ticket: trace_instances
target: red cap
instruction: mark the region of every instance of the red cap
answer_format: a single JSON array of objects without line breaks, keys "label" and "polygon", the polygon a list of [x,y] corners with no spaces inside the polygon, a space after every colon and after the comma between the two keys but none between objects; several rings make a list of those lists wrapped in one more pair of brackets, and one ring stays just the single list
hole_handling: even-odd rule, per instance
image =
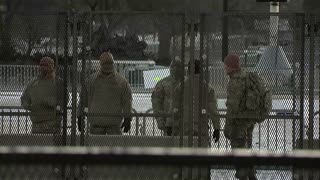
[{"label": "red cap", "polygon": [[233,71],[239,70],[241,69],[240,64],[240,60],[238,55],[232,54],[230,54],[226,56],[224,60],[224,64],[229,68],[235,70]]}]

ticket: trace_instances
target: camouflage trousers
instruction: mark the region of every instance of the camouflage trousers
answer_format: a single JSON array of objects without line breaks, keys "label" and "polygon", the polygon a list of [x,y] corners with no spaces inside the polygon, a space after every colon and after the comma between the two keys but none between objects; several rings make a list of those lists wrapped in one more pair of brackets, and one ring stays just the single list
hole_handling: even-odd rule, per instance
[{"label": "camouflage trousers", "polygon": [[[249,120],[241,119],[227,119],[225,126],[224,135],[225,133],[226,138],[230,140],[231,146],[232,149],[243,148],[252,148],[252,136],[255,123]],[[256,180],[256,173],[254,168],[246,168],[236,167],[236,172],[235,176],[240,180]]]}]

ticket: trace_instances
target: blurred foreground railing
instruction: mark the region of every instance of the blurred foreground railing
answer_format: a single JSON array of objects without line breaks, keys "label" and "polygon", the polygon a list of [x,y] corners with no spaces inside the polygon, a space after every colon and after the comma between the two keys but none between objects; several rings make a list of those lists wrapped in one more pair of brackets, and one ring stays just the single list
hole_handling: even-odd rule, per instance
[{"label": "blurred foreground railing", "polygon": [[149,179],[180,179],[193,176],[203,170],[207,170],[210,179],[234,179],[234,167],[244,168],[255,167],[258,179],[288,180],[308,177],[308,180],[314,180],[319,178],[320,166],[320,155],[319,151],[296,151],[288,153],[264,152],[257,152],[242,150],[236,150],[229,152],[214,151],[206,149],[174,148],[149,148],[91,147],[0,147],[0,176],[3,178],[24,178],[28,177],[32,178],[59,179],[75,178],[82,179],[132,179],[136,180]]},{"label": "blurred foreground railing", "polygon": [[103,165],[111,164],[112,165],[120,164],[141,165],[149,164],[156,165],[185,165],[190,166],[195,165],[199,166],[218,165],[238,165],[244,167],[249,167],[253,165],[262,166],[293,166],[299,168],[320,168],[320,154],[318,150],[298,150],[284,153],[265,151],[253,151],[238,149],[228,152],[216,151],[203,148],[142,148],[128,147],[124,148],[118,147],[53,147],[49,146],[33,147],[20,146],[12,147],[4,147],[0,147],[0,162],[8,164],[67,164],[74,165],[78,164]]}]

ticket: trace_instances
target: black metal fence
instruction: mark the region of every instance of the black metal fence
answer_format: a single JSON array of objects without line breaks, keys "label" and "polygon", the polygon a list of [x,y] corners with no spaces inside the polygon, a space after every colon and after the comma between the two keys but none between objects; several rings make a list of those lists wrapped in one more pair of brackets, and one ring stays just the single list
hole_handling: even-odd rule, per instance
[{"label": "black metal fence", "polygon": [[[212,142],[213,126],[208,122],[210,141],[209,148],[224,151],[230,151],[230,144],[224,136],[226,89],[228,78],[224,71],[222,60],[222,45],[225,40],[222,35],[222,17],[228,17],[228,51],[239,54],[243,69],[247,71],[257,71],[266,80],[268,88],[273,91],[273,107],[268,119],[253,128],[253,150],[262,150],[286,152],[302,148],[319,148],[319,142],[319,53],[319,39],[314,31],[315,20],[312,15],[298,14],[252,14],[248,13],[214,14],[200,14],[190,17],[180,13],[143,12],[74,12],[72,13],[49,13],[41,15],[18,13],[2,29],[0,43],[0,55],[0,80],[1,84],[0,113],[0,145],[23,145],[27,146],[44,145],[102,146],[169,147],[178,147],[185,146],[191,141],[197,141],[198,137],[186,136],[165,136],[164,132],[158,129],[157,118],[173,118],[174,111],[162,114],[153,113],[151,98],[151,94],[159,80],[170,75],[169,65],[172,59],[180,58],[184,65],[184,75],[178,78],[182,87],[185,77],[194,76],[186,71],[188,63],[200,58],[202,64],[201,79],[213,87],[218,98],[219,117],[221,121],[220,140],[217,144]],[[114,56],[116,69],[129,83],[133,97],[132,118],[130,131],[121,135],[107,136],[90,134],[90,124],[87,119],[91,116],[103,116],[107,119],[113,116],[121,117],[125,114],[104,114],[96,115],[85,111],[80,102],[85,98],[82,92],[88,83],[91,74],[100,70],[98,59],[102,51],[110,51]],[[39,72],[37,64],[42,56],[50,56],[55,59],[57,80],[61,79],[63,83],[62,89],[63,102],[54,116],[59,118],[59,131],[54,134],[32,134],[32,112],[22,109],[20,99],[27,85],[36,78]],[[263,179],[294,179],[295,168],[291,164],[281,169],[279,164],[267,164],[274,168],[267,172],[262,165],[259,177]],[[80,162],[78,169],[71,166],[47,167],[55,174],[85,173],[87,167],[81,167]],[[217,166],[216,170],[212,171],[214,179],[230,179],[235,173],[228,168]],[[40,173],[34,176],[47,177],[46,170],[39,170],[34,166],[24,171],[22,166],[23,175]],[[112,179],[120,175],[127,176],[128,168],[110,167],[117,170]],[[85,130],[79,133],[77,121],[81,114],[83,119]],[[7,171],[10,166],[0,168],[6,178],[14,175],[13,171]],[[96,179],[104,172],[104,168],[98,168],[97,172],[88,171],[89,177],[97,174]],[[106,109],[115,105],[111,102],[107,107],[100,107]],[[143,167],[134,170],[144,172]],[[159,173],[170,170],[163,168]],[[48,89],[54,93],[58,93],[53,89]],[[172,177],[180,177],[174,173]],[[0,16],[7,16],[4,12]],[[177,97],[172,97],[174,102]],[[38,91],[40,97],[42,91]],[[48,98],[42,98],[43,102]]]}]

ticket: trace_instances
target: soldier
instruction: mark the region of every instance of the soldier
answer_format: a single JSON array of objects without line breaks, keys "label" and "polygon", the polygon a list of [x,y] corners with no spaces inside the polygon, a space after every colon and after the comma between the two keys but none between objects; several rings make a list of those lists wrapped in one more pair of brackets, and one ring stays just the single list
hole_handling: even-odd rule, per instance
[{"label": "soldier", "polygon": [[[184,92],[179,84],[175,91],[176,102],[174,106],[179,111],[179,102],[183,102],[183,136],[189,136],[198,137],[198,147],[206,148],[211,145],[209,123],[208,117],[210,118],[213,125],[214,130],[212,135],[212,139],[214,142],[218,142],[220,137],[220,120],[218,116],[217,107],[217,100],[215,94],[214,89],[205,82],[200,79],[201,62],[199,60],[195,60],[194,69],[194,73],[193,86],[191,83],[191,79],[190,72],[191,66],[190,61],[188,65],[189,75],[184,82]],[[192,178],[196,178],[197,180],[199,176],[201,180],[205,180],[209,179],[209,168],[200,168],[200,171],[196,171],[196,169],[193,169]],[[181,130],[181,123],[179,126],[179,121],[181,120],[180,113],[178,112],[176,116],[174,116],[178,118],[174,121],[173,131],[179,133]],[[193,129],[190,129],[190,123],[194,123],[192,125]],[[188,173],[185,172],[183,176],[187,176]],[[193,96],[191,96],[191,90],[193,90]],[[190,109],[191,102],[193,109]],[[203,113],[205,109],[205,115]],[[192,111],[192,114],[189,113]]]},{"label": "soldier", "polygon": [[[118,117],[114,115],[121,114],[130,114],[132,109],[132,93],[129,84],[126,79],[116,72],[114,68],[114,60],[112,54],[108,52],[103,52],[100,57],[100,71],[95,73],[90,76],[86,84],[86,88],[83,89],[84,107],[88,107],[88,112],[94,114],[111,114],[111,116],[99,115],[88,116],[88,121],[90,125],[90,134],[113,135],[118,135],[122,134],[121,129],[126,133],[130,130],[131,126],[131,117],[125,117],[122,122],[122,117]],[[81,121],[81,118],[78,118],[78,127],[80,131],[83,129]]]},{"label": "soldier", "polygon": [[[191,79],[190,74],[187,78],[184,83],[184,93],[182,93],[181,85],[180,87],[179,85],[175,91],[175,96],[178,98],[184,98],[182,99],[177,99],[176,103],[183,102],[183,111],[184,131],[184,135],[188,135],[191,133],[195,136],[201,136],[201,140],[200,145],[202,147],[208,147],[210,142],[209,135],[209,128],[208,124],[209,122],[206,116],[199,117],[199,111],[206,110],[208,113],[214,128],[212,137],[215,142],[218,142],[220,135],[220,122],[217,111],[217,100],[215,94],[214,89],[204,81],[201,82],[200,77],[200,71],[201,65],[199,60],[195,60],[194,69],[195,67],[194,75],[193,88],[191,85]],[[193,129],[190,129],[190,117],[193,117]],[[181,129],[176,122],[176,126],[174,126],[176,133]],[[190,115],[191,110],[189,105],[193,102],[193,115]],[[191,97],[190,92],[192,87],[193,92],[193,97]],[[189,61],[188,68],[190,73],[191,66]],[[203,97],[200,97],[200,85],[202,86],[201,95]],[[175,104],[175,107],[179,109],[178,104]],[[201,130],[201,132],[198,131]]]},{"label": "soldier", "polygon": [[[240,60],[238,56],[233,54],[229,54],[229,55],[225,57],[224,62],[225,66],[225,70],[230,79],[228,83],[227,90],[227,99],[226,103],[227,111],[227,115],[225,127],[224,132],[226,138],[230,140],[232,149],[237,148],[251,148],[252,144],[252,133],[254,128],[255,122],[252,118],[237,118],[237,116],[244,116],[248,115],[242,110],[242,99],[244,96],[246,85],[247,74],[241,70],[240,64]],[[240,168],[236,168],[236,178],[243,180],[256,180],[256,174],[254,168],[248,169]]]},{"label": "soldier", "polygon": [[39,77],[28,84],[21,97],[21,106],[27,110],[31,111],[32,133],[37,134],[52,134],[59,133],[61,124],[61,118],[56,116],[56,110],[63,107],[63,81],[56,77],[54,65],[54,60],[49,57],[43,57],[40,61],[40,73]]},{"label": "soldier", "polygon": [[[158,114],[159,113],[172,113],[173,97],[173,92],[175,88],[183,78],[184,72],[183,65],[181,61],[177,56],[171,63],[170,66],[170,75],[167,77],[159,81],[156,85],[152,93],[151,100],[154,113]],[[158,128],[163,131],[165,135],[172,135],[172,118],[162,117],[157,117],[156,119]]]}]

